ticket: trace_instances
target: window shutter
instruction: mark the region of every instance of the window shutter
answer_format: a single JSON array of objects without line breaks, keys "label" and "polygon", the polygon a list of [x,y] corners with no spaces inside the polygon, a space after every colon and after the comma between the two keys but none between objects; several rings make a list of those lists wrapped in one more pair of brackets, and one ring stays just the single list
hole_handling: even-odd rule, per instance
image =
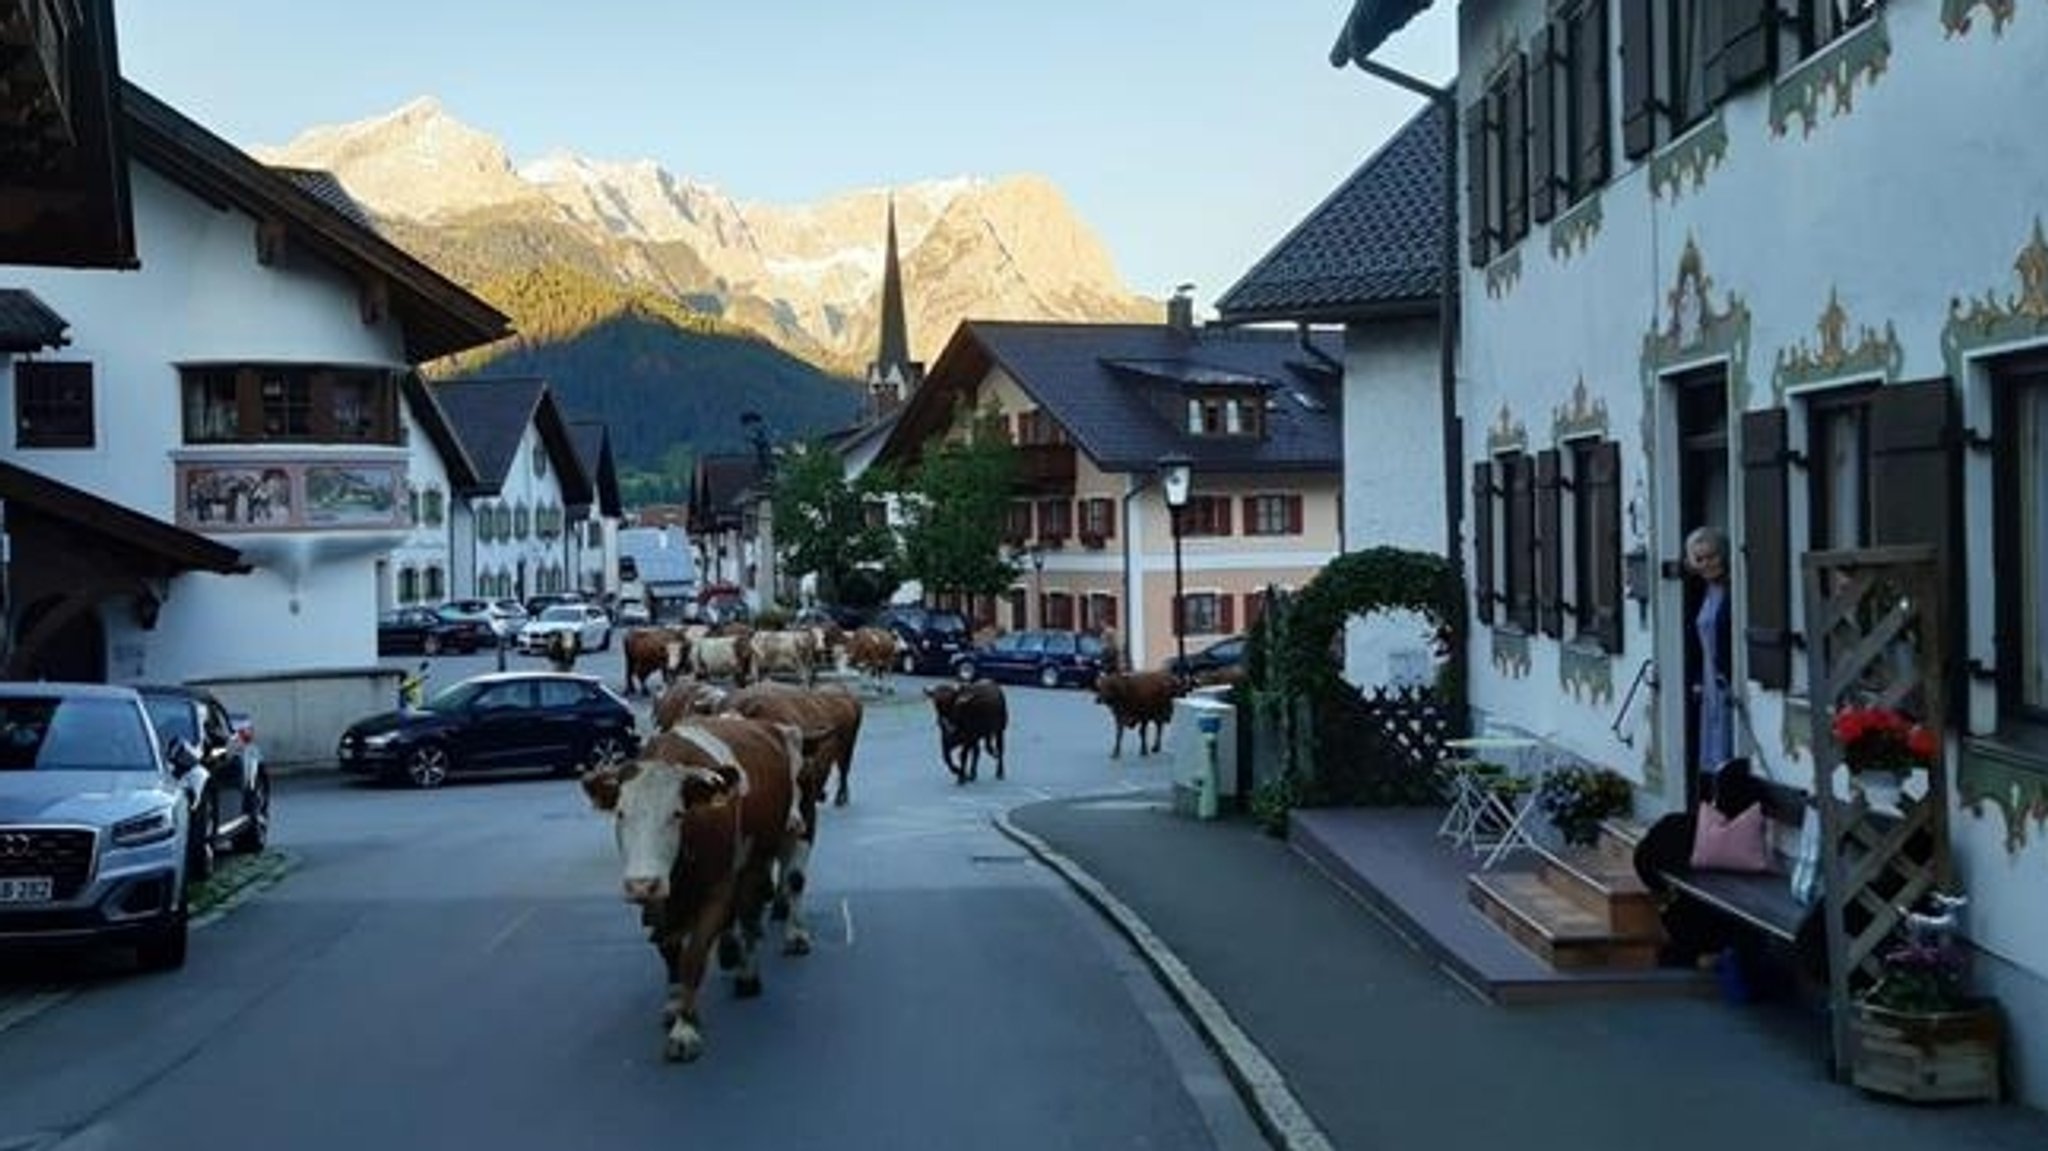
[{"label": "window shutter", "polygon": [[1261,620],[1263,612],[1263,592],[1248,592],[1243,595],[1244,628],[1248,631],[1255,629]]},{"label": "window shutter", "polygon": [[1874,507],[1873,542],[1878,545],[1925,543],[1939,545],[1945,561],[1950,553],[1952,527],[1959,519],[1954,498],[1956,491],[1951,384],[1946,379],[1882,386],[1871,397],[1869,413],[1872,494]]},{"label": "window shutter", "polygon": [[1722,13],[1724,46],[1721,53],[1721,69],[1724,94],[1737,91],[1760,79],[1767,77],[1772,71],[1773,42],[1772,31],[1776,24],[1777,0],[1731,0]]},{"label": "window shutter", "polygon": [[1528,634],[1536,631],[1536,602],[1534,584],[1534,515],[1535,499],[1533,458],[1521,452],[1506,461],[1507,482],[1506,537],[1509,571],[1509,621]]},{"label": "window shutter", "polygon": [[1581,10],[1571,26],[1571,75],[1576,88],[1571,103],[1576,120],[1578,152],[1576,178],[1572,183],[1572,194],[1585,195],[1606,181],[1609,168],[1609,78],[1608,27],[1605,4],[1594,3]]},{"label": "window shutter", "polygon": [[1590,583],[1591,604],[1580,605],[1581,617],[1605,653],[1618,654],[1622,651],[1623,592],[1621,574],[1621,449],[1618,441],[1608,440],[1598,444],[1590,455],[1586,505],[1591,509],[1589,560],[1592,566]]},{"label": "window shutter", "polygon": [[1250,496],[1241,497],[1243,521],[1246,527],[1247,534],[1257,534],[1261,529],[1256,514],[1256,497]]},{"label": "window shutter", "polygon": [[1788,446],[1787,412],[1783,407],[1745,413],[1742,422],[1741,458],[1744,471],[1744,576],[1746,592],[1745,637],[1749,675],[1765,688],[1783,689],[1789,686],[1791,666],[1789,603],[1790,592]]},{"label": "window shutter", "polygon": [[1102,534],[1105,539],[1113,539],[1116,535],[1116,501],[1109,499],[1103,499],[1099,501],[1101,509],[1100,520],[1102,527]]},{"label": "window shutter", "polygon": [[1287,496],[1289,530],[1291,534],[1301,535],[1305,530],[1304,498],[1299,494]]},{"label": "window shutter", "polygon": [[1118,602],[1115,596],[1106,596],[1100,601],[1102,605],[1101,609],[1103,626],[1112,628],[1118,626]]},{"label": "window shutter", "polygon": [[1553,25],[1538,30],[1531,43],[1529,81],[1529,142],[1531,214],[1537,223],[1548,222],[1555,215],[1556,193],[1555,140],[1569,137],[1568,129],[1557,117],[1558,61],[1553,53]]},{"label": "window shutter", "polygon": [[[1560,454],[1557,449],[1540,451],[1535,458],[1535,530],[1537,614],[1541,630],[1546,636],[1559,637],[1563,636],[1562,586],[1564,541],[1562,537],[1560,467]],[[1584,610],[1585,605],[1578,605],[1577,610]]]},{"label": "window shutter", "polygon": [[1232,634],[1236,631],[1235,618],[1235,597],[1227,594],[1218,594],[1219,634]]},{"label": "window shutter", "polygon": [[1482,99],[1469,106],[1466,111],[1464,128],[1466,161],[1467,195],[1466,215],[1469,263],[1475,267],[1485,267],[1491,256],[1486,225],[1486,187],[1488,176],[1487,154],[1484,128],[1486,100]]},{"label": "window shutter", "polygon": [[1504,94],[1504,110],[1501,126],[1504,162],[1506,166],[1503,190],[1504,204],[1502,223],[1506,242],[1512,245],[1528,232],[1528,206],[1527,189],[1530,110],[1528,104],[1527,58],[1518,52],[1512,61]]},{"label": "window shutter", "polygon": [[1623,74],[1623,97],[1622,120],[1624,155],[1630,159],[1638,159],[1650,152],[1655,145],[1657,105],[1653,69],[1652,0],[1618,0],[1620,6]]},{"label": "window shutter", "polygon": [[1701,86],[1705,106],[1687,110],[1693,119],[1703,115],[1707,110],[1725,101],[1731,89],[1727,65],[1728,34],[1731,24],[1726,9],[1732,6],[1732,0],[1712,0],[1697,5],[1698,39],[1703,48],[1700,52],[1697,67],[1701,74]]},{"label": "window shutter", "polygon": [[1482,623],[1491,625],[1495,619],[1494,537],[1493,532],[1494,511],[1493,468],[1490,462],[1483,461],[1474,464],[1472,470],[1472,508],[1474,555],[1472,582],[1476,617]]},{"label": "window shutter", "polygon": [[1233,534],[1233,524],[1231,502],[1226,498],[1215,500],[1213,506],[1216,512],[1217,520],[1216,534],[1222,536],[1229,536]]}]

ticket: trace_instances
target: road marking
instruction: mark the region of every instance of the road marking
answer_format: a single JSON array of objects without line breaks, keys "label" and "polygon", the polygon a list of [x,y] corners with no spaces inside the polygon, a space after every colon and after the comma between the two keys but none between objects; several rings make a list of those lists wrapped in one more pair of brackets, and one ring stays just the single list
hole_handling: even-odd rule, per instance
[{"label": "road marking", "polygon": [[840,902],[840,909],[844,930],[846,942],[849,948],[855,943],[855,933],[853,917],[849,899],[842,898]]},{"label": "road marking", "polygon": [[0,1034],[22,1025],[78,994],[78,988],[62,988],[35,992],[19,1000],[0,1006]]}]

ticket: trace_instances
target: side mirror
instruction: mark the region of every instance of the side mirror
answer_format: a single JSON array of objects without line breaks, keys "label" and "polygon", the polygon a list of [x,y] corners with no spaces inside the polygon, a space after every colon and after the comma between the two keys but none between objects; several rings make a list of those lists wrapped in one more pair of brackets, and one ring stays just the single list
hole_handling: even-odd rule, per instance
[{"label": "side mirror", "polygon": [[173,737],[166,741],[165,754],[173,773],[180,776],[184,775],[201,762],[201,754],[198,747],[187,741]]}]

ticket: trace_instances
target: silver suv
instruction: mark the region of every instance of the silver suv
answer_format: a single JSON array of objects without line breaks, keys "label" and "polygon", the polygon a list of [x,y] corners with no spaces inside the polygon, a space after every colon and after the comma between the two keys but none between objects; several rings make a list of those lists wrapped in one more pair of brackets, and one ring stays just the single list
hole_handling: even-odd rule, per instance
[{"label": "silver suv", "polygon": [[[145,970],[181,968],[186,957],[189,802],[136,690],[124,687],[55,683],[0,683],[0,946],[99,943],[133,946]],[[177,759],[189,769],[189,749],[179,748]]]}]

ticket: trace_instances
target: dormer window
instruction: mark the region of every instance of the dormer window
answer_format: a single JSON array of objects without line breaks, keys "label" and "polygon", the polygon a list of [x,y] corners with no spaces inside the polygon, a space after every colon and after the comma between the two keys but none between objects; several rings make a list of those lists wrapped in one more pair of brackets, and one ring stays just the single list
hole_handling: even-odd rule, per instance
[{"label": "dormer window", "polygon": [[1241,395],[1192,397],[1187,400],[1187,430],[1190,435],[1211,437],[1262,436],[1264,406],[1259,396]]}]

